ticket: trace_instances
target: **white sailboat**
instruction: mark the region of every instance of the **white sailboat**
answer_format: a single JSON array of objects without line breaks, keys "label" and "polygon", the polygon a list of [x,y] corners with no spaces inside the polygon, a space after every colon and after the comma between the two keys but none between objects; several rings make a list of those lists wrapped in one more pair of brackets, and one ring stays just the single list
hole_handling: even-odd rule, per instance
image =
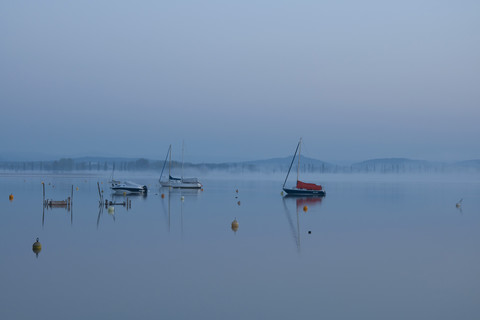
[{"label": "white sailboat", "polygon": [[[171,163],[172,165],[171,156],[171,151],[172,147],[170,145],[167,153],[159,180],[162,187],[182,188],[189,189],[199,189],[203,186],[197,178],[183,178],[183,145],[182,143],[182,174],[181,178],[172,177],[171,172]],[[169,159],[169,170],[168,179],[162,180],[163,173],[166,163],[168,157]]]}]

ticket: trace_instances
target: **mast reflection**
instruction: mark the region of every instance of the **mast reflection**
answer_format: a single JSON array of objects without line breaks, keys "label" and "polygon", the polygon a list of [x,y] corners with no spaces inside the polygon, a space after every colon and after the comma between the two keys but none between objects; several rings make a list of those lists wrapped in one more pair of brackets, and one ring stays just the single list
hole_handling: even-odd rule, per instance
[{"label": "mast reflection", "polygon": [[[300,224],[300,216],[299,212],[303,209],[306,213],[305,207],[312,207],[319,206],[323,199],[323,197],[307,196],[300,197],[298,196],[291,196],[287,195],[282,198],[282,200],[286,216],[290,227],[292,237],[294,240],[299,254],[301,251]],[[292,214],[288,207],[292,205],[293,201],[295,201],[296,215],[296,228],[292,218]]]},{"label": "mast reflection", "polygon": [[[159,189],[165,193],[161,193],[162,205],[163,210],[165,214],[167,221],[167,227],[169,234],[171,230],[172,218],[171,214],[172,202],[172,198],[180,200],[180,220],[181,234],[183,235],[184,228],[183,213],[184,201],[188,201],[188,199],[197,198],[201,191],[200,189],[181,189],[169,187],[163,187]],[[167,207],[166,209],[164,201],[167,197]]]}]

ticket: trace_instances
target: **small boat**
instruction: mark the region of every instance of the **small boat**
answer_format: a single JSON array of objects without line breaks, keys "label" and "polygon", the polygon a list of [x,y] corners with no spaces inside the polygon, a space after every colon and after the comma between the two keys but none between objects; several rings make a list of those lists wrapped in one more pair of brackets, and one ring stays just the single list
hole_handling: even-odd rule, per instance
[{"label": "small boat", "polygon": [[112,179],[111,182],[111,189],[116,192],[119,193],[123,192],[132,193],[146,193],[148,190],[146,185],[140,185],[130,181],[124,181],[124,182]]},{"label": "small boat", "polygon": [[[197,178],[183,178],[183,146],[182,149],[182,177],[180,178],[172,177],[171,174],[171,144],[167,152],[167,153],[159,180],[162,187],[182,188],[185,189],[199,189],[203,187],[203,186]],[[168,180],[162,181],[163,172],[165,168],[168,156],[169,158],[169,173]]]},{"label": "small boat", "polygon": [[[288,195],[295,196],[325,196],[326,193],[322,186],[312,183],[306,183],[299,180],[300,157],[301,149],[301,145],[302,139],[300,139],[293,157],[286,177],[283,185],[283,189]],[[296,186],[291,188],[286,188],[285,186],[294,161],[297,154],[298,151],[297,179]]]},{"label": "small boat", "polygon": [[146,185],[142,185],[129,181],[123,181],[115,180],[114,177],[115,164],[114,163],[112,174],[110,181],[111,184],[110,188],[115,192],[120,193],[126,192],[127,193],[146,193],[148,190]]}]

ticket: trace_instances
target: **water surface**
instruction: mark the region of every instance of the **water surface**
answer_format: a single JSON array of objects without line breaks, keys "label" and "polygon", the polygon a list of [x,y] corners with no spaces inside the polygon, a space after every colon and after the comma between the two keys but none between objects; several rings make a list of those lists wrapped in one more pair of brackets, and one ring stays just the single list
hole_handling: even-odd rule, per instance
[{"label": "water surface", "polygon": [[[117,206],[113,215],[99,208],[97,184],[100,180],[106,198],[111,199],[106,178],[93,176],[25,175],[21,176],[2,176],[0,182],[0,281],[0,319],[198,319],[292,319],[296,318],[357,319],[474,319],[480,318],[480,231],[480,179],[452,180],[445,178],[398,179],[394,177],[378,179],[327,176],[324,181],[328,196],[322,199],[288,198],[280,196],[282,180],[233,178],[223,179],[204,179],[204,191],[170,191],[160,188],[155,177],[139,177],[134,181],[149,185],[150,191],[146,197],[131,195],[132,209]],[[66,199],[74,186],[73,211],[59,208],[42,211],[42,180],[49,199]],[[31,250],[37,236],[43,247],[37,258]],[[240,225],[236,232],[231,229],[231,222],[236,218]],[[460,198],[464,198],[461,210],[454,206]],[[14,201],[9,201],[8,194],[14,194]],[[122,195],[116,201],[125,201]]]}]

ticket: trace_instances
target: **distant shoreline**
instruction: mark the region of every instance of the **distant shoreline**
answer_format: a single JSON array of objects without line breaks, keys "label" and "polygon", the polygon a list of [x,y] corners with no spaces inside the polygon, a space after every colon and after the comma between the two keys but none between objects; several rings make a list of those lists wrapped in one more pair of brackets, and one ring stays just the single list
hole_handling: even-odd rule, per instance
[{"label": "distant shoreline", "polygon": [[[402,158],[387,158],[367,160],[349,165],[340,165],[302,156],[300,172],[308,174],[315,173],[330,173],[351,174],[355,173],[402,174],[445,173],[480,173],[480,159],[452,162],[440,162]],[[104,175],[113,171],[117,173],[124,172],[155,172],[160,174],[166,163],[162,160],[158,160],[122,158],[97,158],[83,157],[81,158],[66,158],[50,161],[0,161],[0,173],[11,174],[24,172],[35,173],[71,173],[93,175]],[[181,163],[177,161],[172,162],[172,169],[178,176],[182,168],[187,172],[207,173],[212,172],[239,174],[248,173],[262,173],[273,174],[286,173],[291,162],[291,157],[284,157],[264,160],[221,163]]]}]

